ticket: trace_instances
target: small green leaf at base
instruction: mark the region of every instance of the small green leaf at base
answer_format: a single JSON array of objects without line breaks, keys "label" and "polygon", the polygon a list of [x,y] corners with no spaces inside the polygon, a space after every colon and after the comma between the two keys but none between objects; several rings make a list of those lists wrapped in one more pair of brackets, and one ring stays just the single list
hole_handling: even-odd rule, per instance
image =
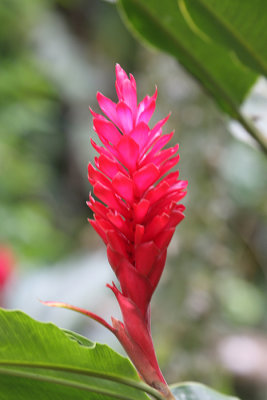
[{"label": "small green leaf at base", "polygon": [[171,390],[176,399],[177,400],[239,400],[238,398],[222,394],[202,384],[197,383],[193,382],[189,382],[185,383],[177,384],[171,386]]}]

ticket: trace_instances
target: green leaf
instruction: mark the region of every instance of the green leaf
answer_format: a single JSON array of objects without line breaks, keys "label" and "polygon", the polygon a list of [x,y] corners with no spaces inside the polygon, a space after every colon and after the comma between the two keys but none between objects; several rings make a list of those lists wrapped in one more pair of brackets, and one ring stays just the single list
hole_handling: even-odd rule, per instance
[{"label": "green leaf", "polygon": [[189,27],[178,5],[177,0],[119,0],[118,5],[124,19],[131,29],[140,37],[148,43],[153,46],[169,53],[175,57],[203,86],[215,99],[221,107],[233,117],[239,119],[239,106],[242,102],[256,79],[257,75],[246,68],[231,54],[211,41],[205,41]]},{"label": "green leaf", "polygon": [[122,16],[129,28],[142,40],[156,48],[167,52],[176,58],[200,83],[212,96],[220,107],[232,117],[236,119],[258,143],[262,150],[267,154],[267,140],[254,124],[240,112],[240,106],[255,82],[258,75],[239,61],[236,55],[205,36],[188,15],[183,2],[178,0],[145,0],[118,0],[118,6]]},{"label": "green leaf", "polygon": [[225,46],[229,50],[233,50],[243,63],[263,75],[267,76],[267,32],[266,28],[267,24],[267,4],[266,0],[255,0],[251,1],[237,0],[178,0],[181,9],[185,17],[189,24],[196,33],[208,36],[210,41],[216,42]]},{"label": "green leaf", "polygon": [[148,400],[146,391],[157,398],[162,399],[158,392],[141,382],[133,366],[127,358],[121,356],[105,345],[94,343],[83,337],[72,332],[62,330],[50,323],[43,323],[35,321],[27,315],[19,311],[5,311],[0,308],[0,400],[74,400],[107,400],[115,398],[129,400]]},{"label": "green leaf", "polygon": [[171,386],[172,392],[177,400],[239,400],[235,397],[228,396],[220,393],[204,385],[198,383],[194,383],[188,382],[190,383],[184,383]]}]

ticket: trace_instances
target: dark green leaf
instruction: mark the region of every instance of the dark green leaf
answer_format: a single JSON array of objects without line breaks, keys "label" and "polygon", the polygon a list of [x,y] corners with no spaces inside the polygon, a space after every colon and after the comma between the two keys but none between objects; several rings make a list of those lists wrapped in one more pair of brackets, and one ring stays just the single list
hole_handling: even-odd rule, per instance
[{"label": "dark green leaf", "polygon": [[229,50],[235,51],[237,55],[243,63],[263,75],[267,76],[267,32],[266,28],[267,24],[267,2],[263,0],[246,1],[242,0],[178,0],[181,9],[185,17],[189,24],[196,33],[204,35],[214,42],[222,44]]},{"label": "dark green leaf", "polygon": [[218,46],[210,41],[205,41],[189,27],[182,14],[178,6],[177,0],[146,0],[145,2],[141,0],[119,0],[119,4],[123,16],[126,22],[129,26],[140,37],[151,45],[169,53],[175,57],[203,86],[217,101],[224,110],[234,117],[237,117],[239,105],[242,103],[252,85],[255,81],[256,75],[244,67],[233,55],[229,53],[223,48]]}]

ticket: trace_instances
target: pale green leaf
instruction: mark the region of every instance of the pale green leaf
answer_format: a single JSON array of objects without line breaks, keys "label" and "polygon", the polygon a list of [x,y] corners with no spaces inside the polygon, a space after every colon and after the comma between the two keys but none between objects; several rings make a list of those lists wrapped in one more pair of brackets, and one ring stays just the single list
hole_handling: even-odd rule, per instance
[{"label": "pale green leaf", "polygon": [[218,392],[204,385],[197,383],[191,382],[187,382],[189,383],[185,383],[174,385],[172,385],[171,390],[177,400],[240,400],[235,397],[225,395]]}]

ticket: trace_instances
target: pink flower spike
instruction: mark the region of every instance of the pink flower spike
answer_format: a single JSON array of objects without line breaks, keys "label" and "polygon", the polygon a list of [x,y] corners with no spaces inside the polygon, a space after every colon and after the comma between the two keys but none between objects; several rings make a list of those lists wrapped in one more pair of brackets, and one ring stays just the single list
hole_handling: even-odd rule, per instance
[{"label": "pink flower spike", "polygon": [[[177,203],[185,194],[186,182],[178,180],[178,172],[167,173],[179,162],[179,156],[174,156],[178,150],[178,145],[163,150],[164,146],[171,140],[173,133],[162,135],[162,128],[168,119],[169,115],[161,120],[151,129],[148,123],[155,109],[157,93],[157,89],[152,97],[146,96],[137,106],[136,82],[131,74],[129,79],[124,70],[117,63],[116,68],[116,89],[118,97],[117,105],[100,94],[97,95],[100,107],[111,121],[109,124],[98,116],[93,115],[97,121],[95,128],[104,144],[103,149],[92,143],[101,156],[96,161],[96,168],[108,178],[106,182],[101,174],[98,179],[95,171],[90,172],[89,177],[94,189],[94,194],[112,211],[105,213],[91,201],[89,205],[95,213],[96,228],[107,243],[107,252],[110,263],[120,283],[122,294],[115,286],[111,287],[117,298],[123,315],[123,323],[113,319],[117,332],[117,336],[146,382],[151,383],[151,376],[154,375],[153,386],[165,383],[156,361],[154,349],[150,334],[150,299],[157,285],[164,268],[168,245],[178,223],[183,219],[183,215]],[[115,124],[119,128],[121,137],[117,136]],[[143,365],[150,365],[144,371]],[[107,220],[106,228],[103,218]],[[106,230],[106,237],[102,234]],[[114,123],[114,129],[110,126]]]},{"label": "pink flower spike", "polygon": [[6,290],[8,286],[15,269],[15,258],[11,248],[5,245],[0,245],[0,306],[4,307],[5,305]]},{"label": "pink flower spike", "polygon": [[15,261],[14,256],[10,248],[6,246],[1,246],[0,244],[0,293],[4,288],[8,281],[14,269]]},{"label": "pink flower spike", "polygon": [[[173,235],[176,226],[184,217],[177,201],[185,195],[186,182],[178,179],[178,172],[167,173],[179,162],[179,156],[175,155],[178,150],[178,145],[164,149],[165,145],[172,139],[173,133],[162,135],[162,129],[170,115],[161,120],[151,129],[148,124],[156,106],[157,88],[153,96],[146,96],[137,106],[136,82],[131,74],[129,79],[124,70],[117,63],[116,68],[116,89],[118,97],[117,104],[98,93],[97,97],[101,109],[111,122],[103,119],[93,113],[95,129],[105,147],[98,147],[94,142],[92,143],[100,155],[96,160],[96,166],[99,171],[99,176],[91,166],[89,177],[94,189],[94,193],[110,211],[106,213],[91,200],[89,206],[95,213],[96,228],[107,245],[108,259],[120,283],[122,293],[114,286],[108,285],[114,292],[121,308],[124,324],[113,318],[113,326],[116,330],[116,335],[146,382],[151,384],[153,375],[153,386],[166,385],[158,366],[150,333],[150,301],[164,268],[167,252],[167,247]],[[106,181],[102,175],[106,176]]]},{"label": "pink flower spike", "polygon": [[167,399],[174,399],[159,368],[152,340],[150,326],[150,302],[165,267],[168,246],[176,228],[184,217],[184,206],[179,202],[186,194],[187,181],[179,180],[179,172],[169,172],[179,162],[178,145],[165,148],[173,137],[173,133],[167,134],[162,133],[164,125],[169,119],[169,115],[158,122],[152,128],[148,125],[156,106],[157,91],[151,96],[147,96],[137,104],[137,92],[135,79],[132,75],[128,76],[118,63],[115,68],[116,78],[115,86],[118,98],[116,103],[98,92],[97,97],[100,108],[105,116],[92,112],[94,129],[103,145],[99,146],[91,138],[91,144],[98,153],[94,165],[89,164],[88,175],[96,200],[90,195],[88,205],[94,214],[89,221],[106,245],[108,260],[120,284],[120,290],[114,285],[106,285],[114,292],[120,308],[123,322],[112,317],[112,326],[93,313],[64,303],[52,302],[44,302],[48,305],[68,308],[82,313],[94,319],[115,334],[131,359],[143,380],[158,390]]}]

